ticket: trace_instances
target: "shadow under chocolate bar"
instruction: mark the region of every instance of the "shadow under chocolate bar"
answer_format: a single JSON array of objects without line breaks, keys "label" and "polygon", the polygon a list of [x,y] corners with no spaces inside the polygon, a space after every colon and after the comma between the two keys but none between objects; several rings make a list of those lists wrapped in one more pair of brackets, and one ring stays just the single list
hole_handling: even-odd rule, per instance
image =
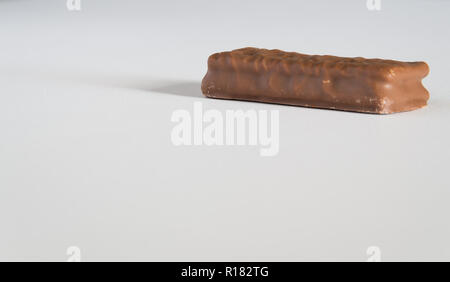
[{"label": "shadow under chocolate bar", "polygon": [[423,62],[403,62],[391,60],[356,58],[346,58],[331,56],[313,56],[284,51],[252,48],[244,48],[228,52],[217,53],[210,56],[208,60],[208,71],[202,82],[202,91],[205,96],[212,98],[231,99],[340,110],[382,114],[387,114],[413,110],[426,106],[430,93],[422,86],[422,79],[429,74],[429,66]]}]

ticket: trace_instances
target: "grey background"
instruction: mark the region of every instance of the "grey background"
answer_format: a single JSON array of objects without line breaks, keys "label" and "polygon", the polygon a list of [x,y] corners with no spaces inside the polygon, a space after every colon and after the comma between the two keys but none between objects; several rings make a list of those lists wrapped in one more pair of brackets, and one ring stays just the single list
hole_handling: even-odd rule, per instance
[{"label": "grey background", "polygon": [[[77,245],[82,251],[82,260],[255,261],[366,260],[368,246],[379,246],[383,261],[414,260],[450,260],[449,187],[450,138],[449,55],[450,2],[442,0],[382,0],[382,11],[368,11],[365,0],[329,1],[214,1],[143,1],[82,0],[82,12],[68,12],[65,1],[1,0],[0,9],[0,260],[67,260],[66,248]],[[409,113],[381,116],[252,103],[203,99],[199,90],[209,54],[247,46],[274,48],[305,53],[388,58],[409,61],[423,60],[429,63],[432,72],[424,82],[432,97],[427,108]],[[170,140],[172,112],[177,109],[192,110],[193,101],[201,101],[206,109],[280,110],[280,154],[272,158],[261,158],[257,147],[174,147]]]}]

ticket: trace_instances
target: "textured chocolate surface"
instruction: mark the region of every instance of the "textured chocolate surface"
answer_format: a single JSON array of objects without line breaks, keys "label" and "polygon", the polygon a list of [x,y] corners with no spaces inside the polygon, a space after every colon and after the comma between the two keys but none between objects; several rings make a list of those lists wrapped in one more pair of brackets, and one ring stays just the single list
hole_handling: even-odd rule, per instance
[{"label": "textured chocolate surface", "polygon": [[202,91],[205,96],[214,98],[242,100],[351,111],[384,114],[413,110],[426,106],[429,94],[422,84],[422,79],[429,74],[429,66],[423,62],[402,62],[391,60],[356,58],[346,58],[331,56],[313,56],[284,51],[252,48],[245,48],[227,52],[217,53],[210,56],[208,60],[208,71],[202,82]]}]

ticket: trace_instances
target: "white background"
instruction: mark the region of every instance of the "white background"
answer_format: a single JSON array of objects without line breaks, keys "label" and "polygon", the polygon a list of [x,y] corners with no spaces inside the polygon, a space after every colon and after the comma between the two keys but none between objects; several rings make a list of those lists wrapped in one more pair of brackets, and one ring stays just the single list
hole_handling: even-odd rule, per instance
[{"label": "white background", "polygon": [[[0,5],[0,260],[67,260],[66,249],[71,246],[80,247],[83,261],[109,260],[190,261],[252,261],[367,260],[367,247],[379,246],[382,260],[450,260],[449,186],[450,141],[449,54],[450,0],[382,0],[382,11],[368,11],[365,0],[330,1],[272,1],[212,0],[194,1],[82,0],[82,11],[68,12],[65,1],[1,0]],[[248,46],[274,48],[311,54],[375,57],[412,61],[427,61],[432,71],[424,82],[432,97],[427,108],[407,113],[382,116],[244,102],[211,100],[202,97],[199,84],[206,71],[206,61],[209,54]],[[272,158],[260,157],[258,147],[174,147],[169,136],[175,124],[170,121],[173,111],[179,109],[192,110],[194,101],[201,101],[205,109],[280,110],[280,153]]]}]

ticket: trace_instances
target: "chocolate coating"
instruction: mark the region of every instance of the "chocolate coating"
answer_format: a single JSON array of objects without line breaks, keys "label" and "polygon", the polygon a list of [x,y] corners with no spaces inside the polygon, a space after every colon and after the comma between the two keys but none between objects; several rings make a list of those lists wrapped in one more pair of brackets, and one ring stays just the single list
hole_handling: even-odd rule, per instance
[{"label": "chocolate coating", "polygon": [[385,114],[414,110],[426,106],[430,93],[422,86],[422,79],[429,74],[429,66],[423,62],[403,62],[391,60],[356,58],[347,58],[331,56],[313,56],[284,51],[252,48],[244,48],[228,52],[217,53],[210,56],[208,60],[208,71],[202,82],[202,91],[204,95],[211,98],[232,99],[341,110],[370,113]]}]

